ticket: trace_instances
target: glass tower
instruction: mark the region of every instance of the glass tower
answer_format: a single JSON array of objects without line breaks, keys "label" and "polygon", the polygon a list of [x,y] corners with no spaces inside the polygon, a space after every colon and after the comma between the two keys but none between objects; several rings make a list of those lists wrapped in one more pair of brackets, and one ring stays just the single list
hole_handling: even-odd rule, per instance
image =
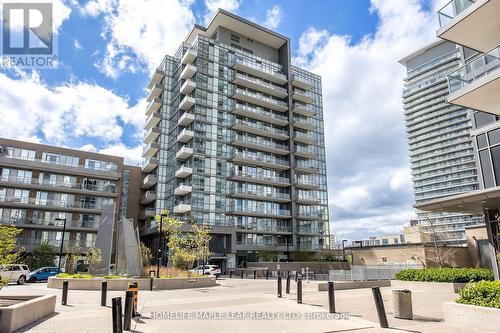
[{"label": "glass tower", "polygon": [[212,263],[221,265],[222,269],[234,267],[244,261],[256,260],[261,252],[275,252],[277,257],[286,259],[296,251],[316,251],[329,248],[328,206],[322,106],[321,80],[319,76],[291,65],[290,42],[288,38],[220,9],[207,27],[195,26],[174,56],[167,55],[154,73],[149,86],[144,155],[143,172],[148,173],[142,185],[150,199],[144,202],[142,218],[145,222],[142,236],[147,245],[157,250],[157,227],[151,217],[165,209],[188,225],[197,223],[211,226],[212,240],[210,244]]}]

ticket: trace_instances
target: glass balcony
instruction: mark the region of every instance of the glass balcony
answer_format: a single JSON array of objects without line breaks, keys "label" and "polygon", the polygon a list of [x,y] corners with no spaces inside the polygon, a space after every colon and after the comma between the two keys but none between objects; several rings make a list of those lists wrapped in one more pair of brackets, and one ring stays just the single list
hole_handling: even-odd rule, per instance
[{"label": "glass balcony", "polygon": [[141,188],[146,189],[148,189],[154,186],[157,182],[157,178],[156,176],[152,174],[148,174],[143,180]]},{"label": "glass balcony", "polygon": [[159,162],[156,158],[148,158],[144,160],[142,164],[142,172],[147,173],[151,172],[153,170],[158,166]]},{"label": "glass balcony", "polygon": [[314,189],[319,188],[319,185],[317,179],[313,178],[297,178],[295,182],[296,187],[304,188],[309,189]]},{"label": "glass balcony", "polygon": [[175,195],[183,196],[192,192],[192,186],[188,185],[181,184],[173,190]]},{"label": "glass balcony", "polygon": [[298,203],[309,204],[317,204],[319,203],[319,199],[317,196],[313,195],[307,195],[301,194],[297,196],[297,201]]},{"label": "glass balcony", "polygon": [[294,117],[294,119],[293,123],[294,127],[306,130],[313,130],[315,127],[314,120],[310,118],[302,118]]},{"label": "glass balcony", "polygon": [[500,80],[500,46],[499,46],[487,53],[475,58],[460,68],[449,74],[448,78],[450,95],[448,97],[448,102],[470,108],[499,115],[500,113]]},{"label": "glass balcony", "polygon": [[292,85],[300,88],[306,90],[311,90],[314,85],[314,81],[312,80],[307,79],[306,77],[294,74],[292,74]]},{"label": "glass balcony", "polygon": [[189,204],[181,203],[175,206],[174,207],[173,212],[176,214],[184,214],[191,211],[191,205]]},{"label": "glass balcony", "polygon": [[30,205],[51,207],[62,208],[87,209],[97,211],[103,210],[105,206],[102,202],[84,203],[75,203],[74,201],[66,200],[46,199],[40,198],[18,197],[14,197],[10,196],[0,195],[0,202],[11,204],[22,205]]},{"label": "glass balcony", "polygon": [[268,125],[264,123],[256,123],[248,121],[241,119],[235,118],[230,124],[232,129],[246,132],[267,137],[273,138],[279,140],[286,140],[289,138],[288,131]]},{"label": "glass balcony", "polygon": [[283,218],[287,218],[291,217],[291,211],[283,209],[275,209],[263,207],[243,207],[236,205],[231,204],[229,208],[229,212],[234,214],[245,215],[269,216],[275,216]]},{"label": "glass balcony", "polygon": [[188,176],[192,175],[193,171],[192,168],[182,165],[176,170],[175,175],[178,178],[185,178]]},{"label": "glass balcony", "polygon": [[237,230],[243,230],[256,232],[267,233],[265,232],[282,233],[291,233],[292,231],[291,227],[289,226],[283,226],[264,224],[236,224],[235,226]]},{"label": "glass balcony", "polygon": [[296,145],[295,148],[295,155],[299,157],[306,158],[313,158],[316,156],[316,152],[314,147],[310,146],[300,146]]},{"label": "glass balcony", "polygon": [[160,135],[160,129],[156,127],[154,127],[152,128],[144,134],[144,142],[145,144],[149,144],[156,140]]},{"label": "glass balcony", "polygon": [[147,119],[145,125],[145,130],[148,131],[153,127],[157,126],[161,119],[161,114],[158,112],[153,112]]},{"label": "glass balcony", "polygon": [[234,68],[242,71],[262,78],[273,82],[279,84],[286,84],[287,80],[286,76],[273,70],[270,68],[261,65],[246,59],[235,57],[232,66]]},{"label": "glass balcony", "polygon": [[182,146],[181,149],[178,150],[176,154],[176,159],[184,160],[191,156],[193,153],[193,148],[184,146]]},{"label": "glass balcony", "polygon": [[472,5],[477,1],[473,0],[452,0],[446,4],[443,8],[441,8],[438,12],[439,23],[441,27],[447,24],[466,9]]},{"label": "glass balcony", "polygon": [[289,161],[286,159],[278,158],[273,156],[269,156],[264,154],[260,154],[240,152],[233,152],[231,159],[236,162],[246,163],[248,164],[267,167],[283,170],[289,169]]},{"label": "glass balcony", "polygon": [[314,173],[318,172],[319,169],[316,162],[315,161],[305,160],[297,160],[295,165],[296,171],[307,173]]},{"label": "glass balcony", "polygon": [[309,104],[295,103],[293,103],[293,107],[292,111],[295,113],[299,114],[306,117],[310,117],[314,115],[315,114],[315,110],[313,106]]},{"label": "glass balcony", "polygon": [[246,90],[238,88],[236,88],[232,98],[238,99],[243,101],[272,109],[278,111],[284,112],[288,110],[288,106],[286,102],[267,96],[261,93]]},{"label": "glass balcony", "polygon": [[303,211],[299,210],[297,213],[298,217],[301,218],[307,218],[305,219],[311,218],[315,219],[318,218],[318,219],[322,217],[323,216],[323,212],[319,210],[315,210]]},{"label": "glass balcony", "polygon": [[188,49],[184,54],[181,59],[181,63],[185,65],[188,64],[193,63],[197,56],[197,54],[196,50],[192,49]]},{"label": "glass balcony", "polygon": [[[47,242],[51,245],[58,251],[60,250],[61,240],[55,239],[30,238],[17,238],[16,240],[18,246],[21,246],[27,250],[31,250],[35,247],[42,244]],[[63,252],[66,253],[76,250],[81,251],[84,249],[93,247],[95,244],[95,242],[89,242],[85,240],[73,240],[65,239],[63,243]]]},{"label": "glass balcony", "polygon": [[288,93],[286,89],[282,87],[263,80],[258,78],[245,75],[235,72],[235,74],[233,77],[232,82],[236,84],[250,88],[254,90],[258,91],[278,97],[278,98],[282,98],[287,97]]},{"label": "glass balcony", "polygon": [[148,208],[145,208],[141,211],[139,219],[141,220],[145,220],[152,217],[155,217],[156,212],[154,208],[146,207]]},{"label": "glass balcony", "polygon": [[246,172],[238,170],[233,170],[232,177],[237,180],[249,181],[253,181],[259,183],[274,185],[279,186],[290,186],[290,179],[285,177],[281,177],[269,174],[263,173],[258,173],[260,172],[254,173]]},{"label": "glass balcony", "polygon": [[194,132],[185,128],[185,129],[182,130],[177,137],[177,141],[182,143],[186,143],[190,141],[194,136]]},{"label": "glass balcony", "polygon": [[290,194],[281,192],[269,192],[240,188],[234,187],[229,193],[232,197],[252,198],[256,198],[260,200],[272,201],[281,202],[290,202]]},{"label": "glass balcony", "polygon": [[162,84],[158,83],[155,83],[151,88],[150,93],[149,93],[147,98],[147,102],[151,102],[154,98],[158,98],[161,94],[163,90],[163,88]]},{"label": "glass balcony", "polygon": [[149,117],[153,112],[157,112],[160,108],[162,104],[163,103],[161,98],[154,98],[149,104],[146,110],[146,116]]},{"label": "glass balcony", "polygon": [[19,184],[15,187],[25,188],[40,187],[50,187],[59,188],[62,192],[67,192],[63,190],[77,190],[90,191],[101,192],[116,193],[116,185],[109,185],[99,184],[97,185],[81,183],[60,181],[51,180],[40,178],[20,177],[0,175],[0,183],[5,182]]},{"label": "glass balcony", "polygon": [[294,89],[292,94],[292,98],[295,100],[298,100],[305,103],[309,103],[313,102],[314,98],[314,94],[310,92],[297,90],[298,89]]},{"label": "glass balcony", "polygon": [[158,143],[154,142],[152,142],[144,147],[143,153],[143,157],[146,158],[150,158],[154,156],[159,150],[160,149],[160,145]]},{"label": "glass balcony", "polygon": [[156,200],[156,192],[154,191],[146,191],[142,196],[140,200],[140,204],[148,204]]},{"label": "glass balcony", "polygon": [[187,64],[184,68],[181,73],[181,79],[185,80],[189,79],[193,77],[197,70],[197,67],[193,65],[189,64]]},{"label": "glass balcony", "polygon": [[164,71],[158,68],[153,72],[153,73],[152,77],[148,85],[148,89],[151,89],[156,83],[160,83],[162,79],[163,79],[165,74]]},{"label": "glass balcony", "polygon": [[317,140],[315,134],[312,132],[305,132],[307,133],[295,131],[294,134],[294,141],[299,142],[310,145],[315,143]]},{"label": "glass balcony", "polygon": [[260,107],[254,107],[236,102],[232,109],[232,113],[238,115],[244,116],[258,120],[259,120],[273,124],[284,126],[288,124],[288,120],[287,116],[283,114],[279,114],[268,111]]},{"label": "glass balcony", "polygon": [[231,144],[238,146],[245,147],[268,152],[280,155],[285,155],[289,154],[288,146],[282,143],[274,142],[272,140],[244,135],[236,134],[232,136]]}]

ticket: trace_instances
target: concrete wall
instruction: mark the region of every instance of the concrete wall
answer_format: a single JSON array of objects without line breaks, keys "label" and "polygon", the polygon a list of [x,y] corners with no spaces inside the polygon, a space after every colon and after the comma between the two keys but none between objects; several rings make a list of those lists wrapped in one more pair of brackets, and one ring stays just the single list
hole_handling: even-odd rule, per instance
[{"label": "concrete wall", "polygon": [[[278,50],[249,38],[248,37],[230,30],[223,27],[219,27],[217,34],[217,40],[222,43],[229,46],[232,44],[238,45],[247,49],[252,50],[254,55],[277,63],[278,61]],[[233,41],[231,39],[231,34],[235,35],[239,37],[239,42]]]},{"label": "concrete wall", "polygon": [[141,186],[144,175],[143,174],[140,167],[125,165],[124,169],[129,171],[129,183],[128,196],[127,211],[126,218],[134,220],[134,225],[138,227],[138,219],[140,212],[141,208],[139,203],[142,195]]},{"label": "concrete wall", "polygon": [[470,305],[460,304],[452,302],[445,302],[443,305],[444,318],[445,322],[457,324],[461,326],[467,326],[476,329],[492,332],[500,332],[500,309],[492,308]]},{"label": "concrete wall", "polygon": [[313,272],[317,274],[328,274],[329,269],[330,270],[349,269],[349,263],[339,262],[275,262],[248,262],[248,268],[255,267],[260,267],[258,268],[267,267],[271,271],[277,271],[277,265],[280,265],[280,271],[296,271],[300,272],[302,268],[308,267],[310,272]]},{"label": "concrete wall", "polygon": [[0,332],[5,333],[10,333],[31,323],[47,316],[55,312],[56,295],[34,296],[13,296],[1,295],[0,300],[4,298],[24,301],[10,306],[4,307],[0,310]]},{"label": "concrete wall", "polygon": [[477,243],[477,240],[488,239],[487,235],[486,226],[474,226],[466,227],[465,232],[467,243],[468,254],[471,260],[475,267],[480,267],[479,260],[479,251]]},{"label": "concrete wall", "polygon": [[433,247],[426,247],[425,249],[426,267],[439,267],[439,263],[438,256],[441,257],[442,262],[444,266],[453,267],[475,267],[476,265],[469,256],[469,250],[465,247],[438,247],[437,251],[439,255],[436,255],[436,252]]}]

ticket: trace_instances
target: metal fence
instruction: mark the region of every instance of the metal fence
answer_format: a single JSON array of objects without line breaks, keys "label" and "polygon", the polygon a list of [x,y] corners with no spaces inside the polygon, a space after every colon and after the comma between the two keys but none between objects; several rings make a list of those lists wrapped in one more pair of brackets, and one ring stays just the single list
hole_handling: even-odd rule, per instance
[{"label": "metal fence", "polygon": [[402,264],[398,265],[386,265],[364,266],[351,266],[351,270],[329,270],[329,281],[360,281],[379,280],[383,280],[394,279],[396,273],[402,270],[411,268],[414,269],[421,269],[424,267],[421,265],[409,264]]}]

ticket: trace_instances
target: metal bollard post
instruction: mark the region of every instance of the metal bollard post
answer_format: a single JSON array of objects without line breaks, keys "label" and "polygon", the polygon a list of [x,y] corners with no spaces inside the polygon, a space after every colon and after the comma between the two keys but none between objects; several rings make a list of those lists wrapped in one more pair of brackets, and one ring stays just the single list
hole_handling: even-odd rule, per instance
[{"label": "metal bollard post", "polygon": [[133,291],[133,298],[134,302],[133,303],[133,307],[132,316],[137,317],[135,316],[139,316],[138,310],[138,283],[135,281],[131,282],[130,282],[128,286],[128,291]]},{"label": "metal bollard post", "polygon": [[67,301],[69,285],[69,281],[63,281],[62,299],[61,305],[67,305]]},{"label": "metal bollard post", "polygon": [[153,291],[153,286],[154,278],[152,277],[150,277],[150,285],[149,290],[152,291]]},{"label": "metal bollard post", "polygon": [[244,272],[242,268],[241,275],[241,279],[243,279]]},{"label": "metal bollard post", "polygon": [[107,281],[103,281],[102,283],[101,294],[101,306],[106,306],[107,294]]},{"label": "metal bollard post", "polygon": [[121,297],[115,297],[117,298],[112,298],[112,317],[113,329],[113,333],[121,333],[123,332],[122,325],[122,308]]},{"label": "metal bollard post", "polygon": [[232,278],[233,271],[231,270],[229,273],[229,278]]},{"label": "metal bollard post", "polygon": [[290,294],[290,274],[287,275],[286,284],[286,294]]},{"label": "metal bollard post", "polygon": [[256,279],[256,275],[257,271],[255,269],[254,271],[254,279]]},{"label": "metal bollard post", "polygon": [[384,306],[383,301],[379,287],[372,287],[372,291],[374,299],[381,328],[389,328],[388,323],[386,315]]},{"label": "metal bollard post", "polygon": [[133,310],[134,304],[133,306],[134,298],[134,291],[127,290],[129,291],[126,291],[125,303],[125,307],[123,323],[123,329],[126,330],[130,330],[131,326],[131,322],[133,314]]},{"label": "metal bollard post", "polygon": [[277,293],[278,298],[282,298],[282,278],[280,272],[278,272],[277,285],[278,290]]},{"label": "metal bollard post", "polygon": [[300,276],[297,280],[297,302],[298,304],[302,304],[302,279]]},{"label": "metal bollard post", "polygon": [[329,308],[329,313],[334,313],[336,312],[335,307],[334,282],[328,282],[328,290]]},{"label": "metal bollard post", "polygon": [[269,278],[269,270],[267,270],[266,273],[266,280],[270,279]]}]

